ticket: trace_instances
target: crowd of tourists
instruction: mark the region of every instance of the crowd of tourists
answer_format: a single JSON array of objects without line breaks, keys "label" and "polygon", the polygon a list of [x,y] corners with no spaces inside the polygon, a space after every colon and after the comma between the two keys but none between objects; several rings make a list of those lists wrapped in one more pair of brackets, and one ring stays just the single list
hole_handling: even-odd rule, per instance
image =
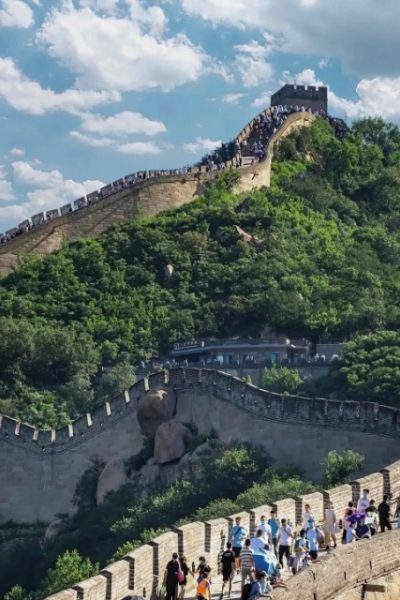
[{"label": "crowd of tourists", "polygon": [[31,220],[27,219],[12,229],[0,234],[0,245],[4,245],[19,236],[42,224],[71,212],[80,210],[123,190],[136,186],[144,180],[170,176],[182,177],[205,172],[223,171],[227,168],[238,168],[245,167],[263,160],[266,156],[266,151],[269,140],[291,114],[298,112],[309,112],[328,119],[338,137],[342,140],[347,130],[347,125],[340,119],[328,117],[321,111],[313,111],[303,106],[276,106],[268,109],[264,114],[257,117],[249,134],[243,141],[232,144],[233,154],[229,160],[222,160],[217,151],[209,156],[206,165],[186,166],[178,169],[141,171],[127,175],[100,189],[74,201],[73,206],[68,204],[60,208],[60,212],[56,209],[34,215]]},{"label": "crowd of tourists", "polygon": [[[329,502],[324,511],[323,523],[318,523],[309,504],[305,504],[301,522],[295,527],[285,518],[278,519],[276,511],[272,509],[269,518],[262,516],[256,527],[254,535],[250,536],[240,516],[236,517],[226,547],[218,558],[219,572],[222,576],[222,586],[217,590],[220,600],[231,597],[233,583],[236,577],[241,585],[241,600],[256,600],[260,598],[272,598],[274,588],[286,588],[285,578],[291,575],[295,575],[319,560],[321,550],[328,552],[337,547],[339,533],[343,544],[349,544],[373,537],[376,533],[392,529],[391,514],[388,495],[384,495],[381,503],[377,507],[374,500],[370,499],[369,490],[365,488],[356,505],[350,501],[343,515],[337,515],[333,503]],[[163,582],[160,593],[164,600],[184,600],[189,576],[195,580],[197,600],[211,600],[212,578],[212,570],[204,556],[199,557],[198,566],[194,562],[190,567],[184,554],[174,553],[165,570]],[[400,529],[400,507],[396,512],[396,527]]]}]

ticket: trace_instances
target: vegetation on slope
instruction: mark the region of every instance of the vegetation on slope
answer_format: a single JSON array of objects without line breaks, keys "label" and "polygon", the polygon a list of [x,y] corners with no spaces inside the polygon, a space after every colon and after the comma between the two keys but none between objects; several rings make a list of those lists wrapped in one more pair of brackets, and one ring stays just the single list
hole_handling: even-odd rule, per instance
[{"label": "vegetation on slope", "polygon": [[[400,131],[380,120],[364,120],[354,126],[343,142],[337,140],[327,122],[318,119],[311,127],[301,129],[283,141],[274,164],[273,187],[238,196],[230,193],[232,179],[237,173],[227,173],[207,190],[203,198],[178,210],[110,230],[99,239],[79,241],[44,259],[34,259],[0,282],[0,410],[41,426],[58,426],[92,408],[105,397],[115,394],[133,381],[132,363],[166,352],[176,340],[205,336],[259,335],[265,329],[322,341],[349,339],[370,331],[398,330],[400,321],[400,232]],[[244,242],[235,225],[258,237],[260,244]],[[174,274],[170,280],[163,271],[168,264],[173,265]]]}]

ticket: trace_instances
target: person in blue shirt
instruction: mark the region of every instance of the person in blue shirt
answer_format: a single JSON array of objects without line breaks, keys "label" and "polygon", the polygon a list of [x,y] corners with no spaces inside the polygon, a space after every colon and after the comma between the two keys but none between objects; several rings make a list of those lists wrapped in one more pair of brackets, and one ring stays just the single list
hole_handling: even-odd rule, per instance
[{"label": "person in blue shirt", "polygon": [[232,528],[231,532],[232,542],[232,549],[234,553],[235,557],[235,566],[238,574],[240,570],[240,554],[244,541],[247,536],[247,532],[245,528],[241,524],[241,517],[237,516],[235,519],[235,524]]},{"label": "person in blue shirt", "polygon": [[308,528],[306,533],[306,537],[308,541],[309,545],[309,554],[312,560],[317,560],[318,556],[319,544],[320,532],[315,526],[315,521],[310,520],[308,524]]},{"label": "person in blue shirt", "polygon": [[278,539],[280,524],[279,520],[277,518],[275,510],[271,510],[270,517],[268,521],[268,524],[271,530],[272,545],[276,556],[278,556]]}]

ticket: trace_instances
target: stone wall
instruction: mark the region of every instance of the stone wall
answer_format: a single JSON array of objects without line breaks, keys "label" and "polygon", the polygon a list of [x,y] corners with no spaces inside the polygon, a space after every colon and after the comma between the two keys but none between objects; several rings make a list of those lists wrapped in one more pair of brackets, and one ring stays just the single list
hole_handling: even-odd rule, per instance
[{"label": "stone wall", "polygon": [[[138,401],[149,390],[167,386],[174,391],[177,403],[176,420],[196,428],[199,433],[209,433],[213,428],[223,442],[244,441],[263,447],[275,461],[276,466],[296,466],[304,471],[306,476],[314,479],[321,476],[321,461],[329,450],[355,449],[365,455],[367,467],[375,473],[356,482],[326,492],[324,500],[331,498],[341,513],[351,496],[355,501],[364,487],[368,487],[378,503],[385,490],[397,497],[400,492],[400,461],[381,471],[384,466],[398,458],[400,423],[397,409],[368,403],[329,401],[286,396],[271,393],[220,372],[204,369],[174,369],[167,373],[159,373],[137,383],[131,389],[92,413],[82,417],[69,426],[57,431],[43,431],[4,416],[0,421],[0,524],[11,520],[19,523],[50,522],[58,513],[74,513],[73,495],[82,475],[97,461],[105,466],[101,478],[102,490],[107,489],[107,477],[114,477],[117,467],[124,481],[124,462],[142,450],[144,440],[137,418]],[[292,500],[275,504],[280,516],[284,513],[293,521],[302,509]],[[321,500],[316,498],[312,502],[316,511],[321,511]]]},{"label": "stone wall", "polygon": [[[183,552],[190,563],[201,555],[205,555],[214,573],[218,572],[220,556],[228,540],[235,515],[225,518],[217,519],[204,523],[197,522],[188,524],[155,538],[150,544],[128,554],[121,560],[104,568],[99,575],[48,598],[47,600],[121,600],[128,595],[142,595],[148,598],[154,597],[161,583],[165,566],[173,552]],[[400,568],[400,531],[396,531],[376,536],[368,541],[363,541],[339,548],[320,563],[315,564],[288,581],[288,590],[274,590],[274,600],[330,600],[355,588],[354,594],[358,594],[362,583],[375,579]],[[326,490],[323,494],[317,493],[304,495],[294,499],[285,499],[275,503],[280,518],[286,517],[295,521],[296,507],[302,507],[309,502],[321,523],[328,498],[336,497],[339,487],[335,490]],[[251,529],[262,513],[268,513],[269,507],[263,506],[239,513],[242,518],[242,524]],[[367,597],[341,595],[339,600],[358,600]],[[384,470],[399,473],[399,462],[389,466]],[[351,497],[352,486],[340,486],[351,494],[346,497],[346,505]],[[375,474],[368,480],[375,485],[380,474]],[[353,482],[362,488],[365,478]],[[392,596],[386,600],[397,600],[398,596]],[[335,505],[338,516],[342,514]]]},{"label": "stone wall", "polygon": [[[202,172],[195,174],[165,176],[148,179],[78,211],[71,212],[52,221],[48,221],[0,247],[0,274],[6,274],[26,257],[33,254],[45,255],[61,248],[64,243],[88,237],[97,237],[112,226],[123,224],[139,217],[152,217],[161,212],[179,207],[196,199],[204,192],[204,186],[221,172],[216,171],[211,173]],[[308,125],[315,117],[309,113],[297,113],[289,116],[277,133],[271,138],[267,147],[267,156],[265,160],[256,165],[240,169],[241,178],[235,190],[237,193],[249,191],[256,187],[269,186],[274,144],[287,135],[296,127]],[[241,133],[248,130],[249,124]]]}]

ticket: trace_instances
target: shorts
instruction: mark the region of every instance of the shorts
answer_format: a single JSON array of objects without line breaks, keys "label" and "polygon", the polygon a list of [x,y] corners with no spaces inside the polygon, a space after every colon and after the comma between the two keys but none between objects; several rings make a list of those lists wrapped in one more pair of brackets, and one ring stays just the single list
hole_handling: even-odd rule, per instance
[{"label": "shorts", "polygon": [[232,547],[232,550],[236,558],[239,558],[240,557],[240,553],[242,548],[240,547]]},{"label": "shorts", "polygon": [[231,581],[234,575],[234,571],[232,569],[229,571],[222,571],[222,578],[224,583]]}]

